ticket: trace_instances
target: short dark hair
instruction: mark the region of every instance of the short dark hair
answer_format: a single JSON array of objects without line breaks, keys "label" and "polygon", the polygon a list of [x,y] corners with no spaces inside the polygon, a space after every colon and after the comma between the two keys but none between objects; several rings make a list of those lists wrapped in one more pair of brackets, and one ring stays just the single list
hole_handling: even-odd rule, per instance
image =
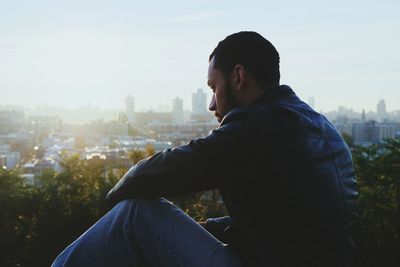
[{"label": "short dark hair", "polygon": [[243,31],[227,36],[224,40],[220,41],[209,57],[209,62],[214,56],[214,68],[220,70],[226,79],[231,74],[235,65],[240,64],[244,66],[246,70],[254,79],[258,86],[264,89],[273,86],[279,85],[280,76],[279,65],[279,54],[274,46],[266,39],[258,33],[249,31]]}]

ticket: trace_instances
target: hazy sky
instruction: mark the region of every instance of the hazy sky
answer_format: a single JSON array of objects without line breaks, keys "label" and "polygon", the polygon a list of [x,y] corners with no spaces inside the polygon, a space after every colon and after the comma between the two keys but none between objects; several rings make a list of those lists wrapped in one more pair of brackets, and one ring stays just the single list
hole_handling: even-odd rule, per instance
[{"label": "hazy sky", "polygon": [[137,109],[149,106],[157,107],[159,103],[169,104],[176,95],[184,99],[184,107],[191,108],[191,94],[198,88],[208,89],[206,83],[208,56],[217,43],[231,33],[243,30],[255,30],[271,41],[279,51],[281,58],[281,83],[290,85],[304,100],[314,96],[317,109],[325,111],[336,109],[338,105],[352,107],[357,111],[375,109],[379,99],[385,99],[388,110],[400,109],[400,0],[388,1],[337,1],[227,1],[217,0],[181,1],[81,0],[37,1],[0,0],[0,105],[23,105],[29,107],[45,104],[58,106],[75,107],[89,104],[106,108],[121,109],[128,94],[135,97]]}]

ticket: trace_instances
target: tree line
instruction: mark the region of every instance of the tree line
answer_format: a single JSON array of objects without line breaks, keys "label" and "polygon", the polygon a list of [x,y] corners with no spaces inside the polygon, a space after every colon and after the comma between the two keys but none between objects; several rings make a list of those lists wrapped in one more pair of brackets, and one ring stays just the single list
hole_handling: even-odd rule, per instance
[{"label": "tree line", "polygon": [[[81,160],[79,155],[62,156],[61,164],[63,171],[58,173],[53,170],[47,170],[37,178],[41,186],[32,186],[25,183],[18,170],[8,170],[0,169],[0,266],[49,266],[60,251],[78,237],[90,226],[108,211],[109,207],[105,204],[105,195],[125,172],[124,168],[116,168],[99,159]],[[400,266],[400,140],[388,139],[383,144],[369,147],[360,147],[348,142],[351,148],[355,165],[359,195],[358,220],[354,228],[355,242],[359,248],[359,266]],[[216,190],[184,196],[171,200],[197,221],[210,217],[227,215],[219,194]],[[155,153],[154,148],[148,147],[144,150],[132,150],[129,155],[133,164]]]}]

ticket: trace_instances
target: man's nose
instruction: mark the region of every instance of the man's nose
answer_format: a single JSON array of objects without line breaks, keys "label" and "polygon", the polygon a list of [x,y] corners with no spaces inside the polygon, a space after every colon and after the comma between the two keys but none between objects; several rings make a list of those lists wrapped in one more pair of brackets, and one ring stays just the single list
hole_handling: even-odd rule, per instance
[{"label": "man's nose", "polygon": [[209,107],[210,112],[211,111],[215,111],[216,109],[216,105],[215,96],[213,93]]}]

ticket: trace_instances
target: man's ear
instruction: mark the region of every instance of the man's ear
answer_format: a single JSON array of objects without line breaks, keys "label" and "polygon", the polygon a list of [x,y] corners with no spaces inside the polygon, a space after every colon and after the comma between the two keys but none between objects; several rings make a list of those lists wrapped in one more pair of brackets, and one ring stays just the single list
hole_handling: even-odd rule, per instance
[{"label": "man's ear", "polygon": [[242,64],[236,64],[234,67],[233,72],[234,84],[238,91],[240,91],[244,89],[245,79],[245,70]]}]

